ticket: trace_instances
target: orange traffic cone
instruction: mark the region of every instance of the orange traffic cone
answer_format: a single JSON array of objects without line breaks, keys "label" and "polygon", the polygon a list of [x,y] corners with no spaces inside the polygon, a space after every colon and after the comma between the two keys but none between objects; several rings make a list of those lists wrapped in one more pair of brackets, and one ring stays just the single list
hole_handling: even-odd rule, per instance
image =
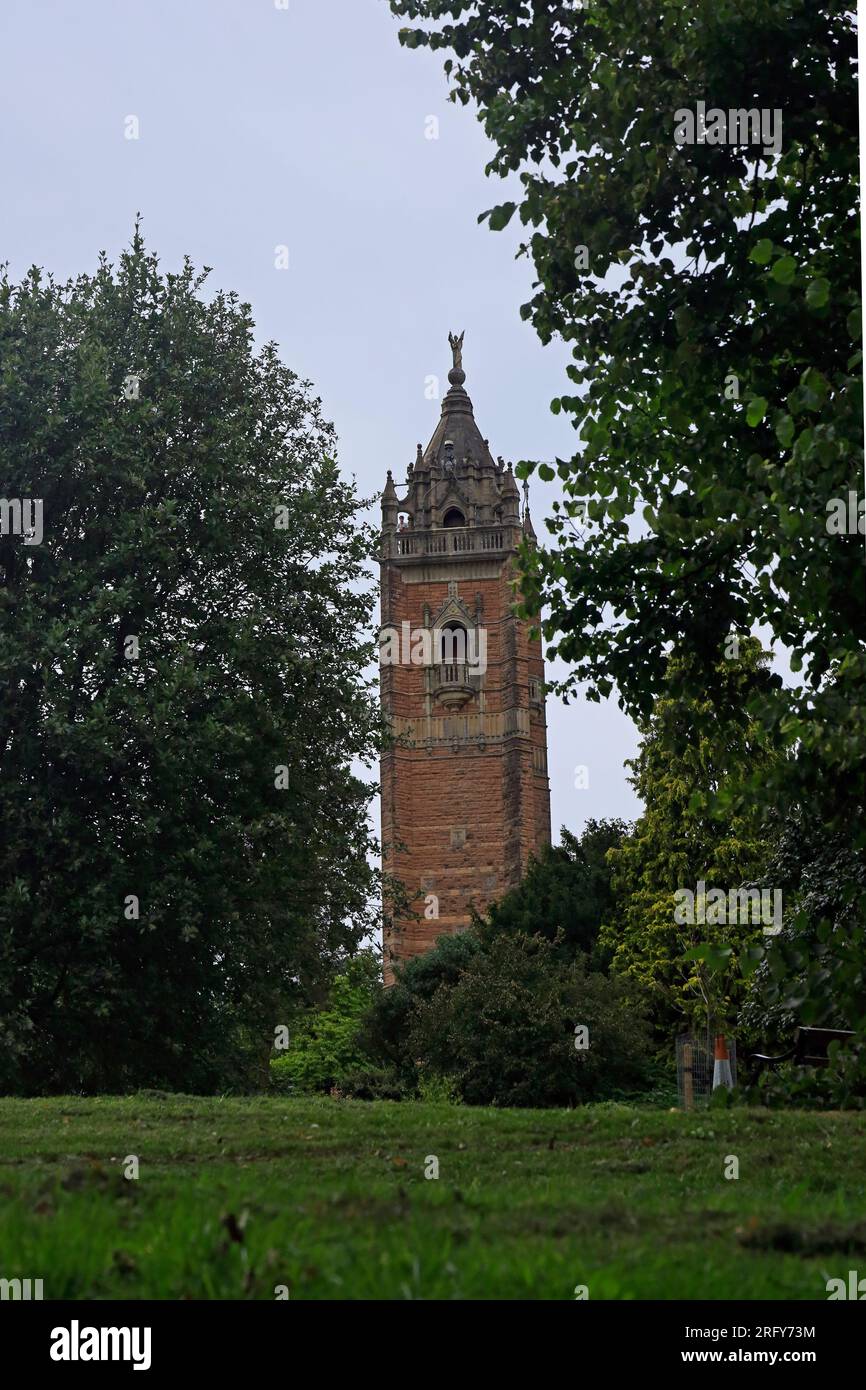
[{"label": "orange traffic cone", "polygon": [[725,1035],[717,1035],[715,1039],[713,1085],[713,1091],[721,1086],[732,1089],[733,1083],[729,1055]]}]

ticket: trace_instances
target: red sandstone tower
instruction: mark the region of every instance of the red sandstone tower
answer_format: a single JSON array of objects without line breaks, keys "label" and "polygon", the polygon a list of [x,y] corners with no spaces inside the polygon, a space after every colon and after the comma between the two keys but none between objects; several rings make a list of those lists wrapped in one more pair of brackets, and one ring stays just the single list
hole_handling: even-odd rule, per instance
[{"label": "red sandstone tower", "polygon": [[382,498],[383,538],[381,557],[381,699],[396,742],[382,758],[382,831],[384,870],[404,885],[416,917],[395,915],[384,933],[386,980],[393,979],[391,965],[430,948],[440,934],[458,932],[469,924],[471,905],[480,910],[520,881],[531,855],[550,841],[543,658],[540,638],[529,639],[529,626],[513,613],[516,551],[524,538],[535,540],[527,505],[521,518],[519,491],[510,465],[495,462],[475,422],[472,404],[463,386],[462,340],[449,335],[454,359],[440,420],[426,449],[409,465],[405,497],[399,498],[390,471]]}]

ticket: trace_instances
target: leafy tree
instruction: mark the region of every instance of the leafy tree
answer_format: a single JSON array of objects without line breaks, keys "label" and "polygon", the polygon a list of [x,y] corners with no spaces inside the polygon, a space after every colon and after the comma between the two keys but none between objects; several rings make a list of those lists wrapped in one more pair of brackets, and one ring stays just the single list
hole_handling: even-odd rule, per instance
[{"label": "leafy tree", "polygon": [[410,1049],[428,1073],[449,1079],[461,1100],[469,1104],[520,1106],[562,1106],[608,1097],[623,1089],[640,1087],[646,1080],[648,1032],[625,983],[587,970],[583,956],[565,964],[549,940],[510,932],[490,941],[484,950],[473,955],[455,983],[443,983],[429,999],[418,1004],[411,1026]]},{"label": "leafy tree", "polygon": [[239,1040],[253,1047],[262,1076],[277,1025],[364,934],[374,876],[368,865],[367,788],[351,772],[351,761],[375,756],[378,724],[364,672],[372,656],[370,595],[362,581],[371,540],[356,524],[357,497],[334,463],[334,434],[306,385],[281,363],[273,343],[255,350],[250,309],[229,293],[200,297],[206,273],[163,274],[137,233],[116,269],[102,256],[97,271],[60,286],[34,268],[18,286],[0,279],[0,494],[43,500],[43,543],[12,534],[0,536],[0,823],[0,1080],[6,1087],[67,1090],[165,1085],[198,1091],[229,1084],[240,1066]]},{"label": "leafy tree", "polygon": [[382,990],[381,964],[377,954],[367,949],[345,963],[333,979],[326,1006],[306,1011],[292,1029],[288,1049],[271,1061],[271,1082],[303,1091],[329,1091],[345,1077],[363,1069],[368,1060],[358,1040],[361,1021]]},{"label": "leafy tree", "polygon": [[[789,751],[741,780],[740,795],[789,816],[809,811],[856,856],[864,849],[866,690],[862,521],[837,533],[835,502],[861,487],[862,449],[855,14],[828,0],[655,0],[475,0],[390,0],[393,13],[420,22],[400,32],[403,44],[447,51],[453,100],[476,103],[494,150],[487,172],[519,180],[520,196],[483,214],[499,230],[518,212],[537,277],[534,296],[521,310],[545,342],[556,336],[573,345],[572,390],[552,402],[579,431],[580,452],[556,465],[566,496],[548,523],[551,544],[525,554],[524,598],[529,612],[550,605],[543,632],[571,669],[566,689],[584,681],[593,700],[616,690],[626,711],[646,720],[660,696],[693,700],[692,717],[727,718],[717,699],[703,708],[728,637],[763,627],[790,651],[799,684],[765,683],[750,695],[750,713],[766,744]],[[768,138],[751,143],[677,143],[675,129],[700,100],[710,109],[766,112]],[[674,690],[667,664],[671,648],[682,654]]]},{"label": "leafy tree", "polygon": [[782,1051],[791,1044],[796,1025],[852,1030],[853,1039],[831,1044],[828,1067],[804,1070],[792,1064],[760,1074],[753,1095],[764,1104],[803,1105],[822,1108],[866,1105],[866,864],[842,836],[828,836],[824,826],[807,813],[791,818],[784,828],[764,877],[783,885],[786,908],[782,932],[771,940],[764,960],[759,966],[739,1020],[739,1036],[751,1040],[759,1051]]},{"label": "leafy tree", "polygon": [[866,870],[862,856],[853,853],[844,838],[828,836],[822,824],[809,814],[793,817],[785,824],[763,878],[781,886],[786,907],[782,931],[771,943],[766,959],[759,967],[741,1017],[741,1029],[762,1045],[786,1042],[797,1024],[857,1030],[861,1047],[866,1048],[863,1002],[866,996]]},{"label": "leafy tree", "polygon": [[557,952],[569,959],[579,952],[591,954],[595,947],[601,925],[609,918],[614,901],[611,885],[611,869],[607,851],[621,844],[629,828],[621,819],[589,820],[579,838],[563,827],[560,845],[546,847],[536,859],[532,860],[520,885],[491,906],[484,921],[478,919],[478,928],[484,941],[505,932],[520,932],[530,936],[538,934],[550,940],[558,939]]},{"label": "leafy tree", "polygon": [[[762,924],[676,922],[677,890],[697,891],[698,882],[726,891],[754,883],[765,869],[769,852],[762,807],[725,796],[729,786],[756,772],[766,773],[771,764],[760,730],[745,712],[752,692],[767,682],[767,658],[754,638],[741,643],[738,659],[720,662],[713,688],[697,710],[693,701],[671,693],[658,701],[653,716],[645,725],[631,781],[646,807],[631,836],[610,852],[616,908],[601,932],[601,945],[612,951],[612,972],[630,977],[648,991],[660,1037],[665,1038],[684,1015],[707,1022],[704,1001],[705,981],[699,960],[688,960],[686,953],[706,945],[733,949],[717,1011],[731,1021],[746,986],[739,965],[762,942]],[[739,718],[713,719],[713,708],[739,709]],[[678,658],[670,662],[670,689],[679,690]]]}]

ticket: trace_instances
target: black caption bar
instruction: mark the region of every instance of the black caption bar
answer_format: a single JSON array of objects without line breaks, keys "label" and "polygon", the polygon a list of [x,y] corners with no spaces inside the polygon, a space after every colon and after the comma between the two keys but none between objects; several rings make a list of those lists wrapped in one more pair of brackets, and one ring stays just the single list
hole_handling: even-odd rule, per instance
[{"label": "black caption bar", "polygon": [[320,1356],[330,1370],[342,1357],[355,1373],[368,1361],[372,1367],[399,1356],[402,1337],[422,1338],[425,1381],[439,1365],[453,1370],[457,1335],[467,1336],[488,1368],[523,1346],[533,1356],[545,1345],[529,1341],[535,1330],[566,1338],[571,1351],[595,1355],[608,1370],[667,1371],[675,1365],[699,1369],[714,1365],[772,1370],[805,1365],[826,1375],[840,1371],[861,1353],[866,1329],[865,1300],[832,1302],[625,1302],[405,1303],[390,1305],[384,1328],[370,1304],[311,1302],[0,1302],[0,1325],[6,1362],[12,1354],[23,1371],[90,1379],[105,1371],[144,1377],[188,1372],[251,1376],[271,1364],[299,1371],[310,1356]]}]

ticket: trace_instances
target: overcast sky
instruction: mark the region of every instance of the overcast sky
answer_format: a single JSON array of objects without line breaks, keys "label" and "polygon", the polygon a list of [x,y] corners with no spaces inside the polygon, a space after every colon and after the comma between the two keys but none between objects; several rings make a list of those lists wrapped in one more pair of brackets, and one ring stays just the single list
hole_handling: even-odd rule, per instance
[{"label": "overcast sky", "polygon": [[[261,339],[275,338],[288,365],[313,383],[340,435],[340,462],[366,496],[380,491],[389,466],[399,483],[419,441],[426,445],[438,419],[439,402],[429,398],[431,375],[447,390],[448,330],[465,330],[464,367],[479,426],[495,456],[545,458],[571,455],[575,435],[566,418],[552,416],[548,402],[564,388],[567,352],[561,344],[543,348],[518,311],[531,292],[531,267],[514,257],[519,230],[491,233],[476,217],[502,198],[503,185],[483,176],[489,150],[473,109],[449,104],[441,57],[400,49],[397,22],[384,0],[287,0],[190,0],[1,0],[0,23],[3,197],[0,206],[0,255],[17,278],[34,262],[62,278],[95,268],[100,248],[114,258],[131,237],[135,213],[141,211],[146,242],[170,271],[185,255],[212,267],[211,286],[234,290],[251,303]],[[589,817],[634,816],[639,808],[622,763],[636,751],[636,731],[614,703],[573,702],[567,707],[548,699],[552,823],[578,830]],[[533,481],[532,514],[539,536],[556,487]],[[576,766],[588,767],[588,789],[575,789]],[[282,246],[288,248],[288,270],[275,268]]]}]

